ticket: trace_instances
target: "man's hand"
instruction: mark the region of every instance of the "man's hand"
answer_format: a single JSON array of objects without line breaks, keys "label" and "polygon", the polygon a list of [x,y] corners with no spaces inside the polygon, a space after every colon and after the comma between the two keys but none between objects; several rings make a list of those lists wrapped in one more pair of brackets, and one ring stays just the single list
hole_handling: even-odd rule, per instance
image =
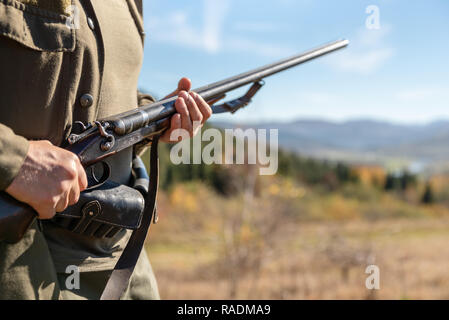
[{"label": "man's hand", "polygon": [[165,132],[161,138],[161,141],[168,142],[179,142],[177,141],[171,141],[170,136],[173,131],[177,129],[183,129],[188,131],[191,138],[195,135],[201,126],[194,128],[193,127],[193,122],[200,122],[202,125],[212,114],[212,110],[208,104],[204,100],[201,96],[193,92],[189,92],[191,88],[191,81],[186,78],[182,78],[178,84],[178,89],[166,97],[179,96],[175,103],[175,107],[178,112],[172,116],[170,128]]},{"label": "man's hand", "polygon": [[53,145],[48,141],[31,141],[27,156],[17,176],[6,190],[12,197],[33,207],[38,214],[40,219],[50,219],[58,212],[64,211],[69,205],[73,205],[78,202],[81,191],[85,190],[88,184],[85,172],[78,158],[75,154]]}]

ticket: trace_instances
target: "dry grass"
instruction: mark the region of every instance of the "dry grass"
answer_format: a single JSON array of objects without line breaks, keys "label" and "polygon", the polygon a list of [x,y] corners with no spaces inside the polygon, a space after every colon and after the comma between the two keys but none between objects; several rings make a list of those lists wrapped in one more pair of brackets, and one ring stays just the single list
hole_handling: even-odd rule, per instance
[{"label": "dry grass", "polygon": [[[181,185],[168,194],[162,194],[159,204],[161,222],[152,228],[151,238],[147,249],[159,283],[160,292],[163,299],[449,299],[449,216],[445,207],[424,207],[399,201],[388,195],[382,195],[366,199],[361,196],[355,199],[336,194],[316,196],[309,191],[283,185],[280,192],[270,184],[262,187],[261,197],[254,197],[250,192],[241,197],[229,199],[220,198],[203,185]],[[372,263],[380,267],[380,290],[368,290],[365,286],[365,268]],[[362,214],[370,210],[376,214]],[[285,192],[290,188],[291,195]]]},{"label": "dry grass", "polygon": [[[353,222],[330,224],[310,223],[296,227],[292,226],[287,231],[286,242],[266,257],[262,269],[257,274],[249,272],[242,275],[234,298],[241,299],[366,299],[370,298],[385,299],[449,299],[449,219],[437,220],[400,220],[371,223],[367,222]],[[220,244],[210,242],[197,247],[193,244],[179,248],[155,247],[147,248],[158,279],[162,298],[167,299],[231,299],[230,278],[224,277],[216,263]],[[380,269],[380,290],[371,291],[365,288],[365,267],[370,264],[377,264]],[[225,262],[220,266],[226,268]]]}]

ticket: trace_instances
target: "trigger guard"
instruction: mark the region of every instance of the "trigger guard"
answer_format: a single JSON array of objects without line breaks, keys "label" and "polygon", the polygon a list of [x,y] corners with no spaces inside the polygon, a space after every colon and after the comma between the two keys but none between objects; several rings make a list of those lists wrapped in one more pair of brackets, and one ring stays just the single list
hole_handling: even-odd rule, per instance
[{"label": "trigger guard", "polygon": [[103,173],[99,180],[98,178],[97,178],[94,171],[94,165],[92,165],[85,169],[90,169],[91,176],[96,184],[87,187],[84,191],[89,191],[97,188],[103,185],[109,178],[111,174],[111,169],[109,165],[105,162],[99,162],[102,164],[103,168]]}]

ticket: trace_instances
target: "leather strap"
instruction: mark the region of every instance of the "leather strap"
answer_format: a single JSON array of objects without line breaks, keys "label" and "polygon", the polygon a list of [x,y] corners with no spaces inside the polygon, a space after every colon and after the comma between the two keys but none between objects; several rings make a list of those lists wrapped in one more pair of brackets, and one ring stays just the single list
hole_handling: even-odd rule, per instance
[{"label": "leather strap", "polygon": [[152,143],[150,154],[150,182],[148,194],[145,198],[145,206],[141,226],[136,230],[132,234],[107,283],[100,300],[119,300],[127,288],[129,281],[141,252],[155,212],[158,186],[159,161],[158,156],[158,141],[159,137],[154,137]]},{"label": "leather strap", "polygon": [[[108,281],[100,299],[103,300],[119,300],[127,288],[134,269],[139,257],[154,216],[156,208],[156,202],[158,186],[159,167],[158,150],[158,143],[159,137],[154,137],[152,143],[150,154],[150,180],[149,189],[145,201],[145,206],[142,219],[141,226],[133,232]],[[140,15],[143,20],[143,0],[134,0],[137,9]],[[144,38],[144,34],[142,34],[142,43]]]}]

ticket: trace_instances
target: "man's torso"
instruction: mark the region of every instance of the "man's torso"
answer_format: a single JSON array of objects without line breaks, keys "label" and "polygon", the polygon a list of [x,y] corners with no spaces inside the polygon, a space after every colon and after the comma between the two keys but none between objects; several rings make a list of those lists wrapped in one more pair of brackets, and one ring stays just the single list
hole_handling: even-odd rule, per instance
[{"label": "man's torso", "polygon": [[[57,12],[49,11],[45,0],[22,2],[6,0],[0,2],[0,59],[2,66],[0,77],[0,123],[7,125],[16,133],[30,139],[47,139],[59,146],[69,134],[75,121],[88,122],[137,107],[137,81],[143,58],[143,49],[137,21],[135,7],[125,0],[98,0],[84,1],[74,0],[72,10],[73,28],[69,28],[66,19]],[[64,272],[67,265],[72,264],[81,267],[81,271],[95,271],[112,269],[128,239],[129,232],[123,231],[111,239],[99,239],[74,234],[45,221],[43,230],[58,273]],[[130,175],[131,149],[111,161],[115,173],[112,179],[120,183],[127,183]],[[89,104],[82,101],[86,95],[92,98]],[[31,5],[40,3],[45,7],[41,8]]]}]

